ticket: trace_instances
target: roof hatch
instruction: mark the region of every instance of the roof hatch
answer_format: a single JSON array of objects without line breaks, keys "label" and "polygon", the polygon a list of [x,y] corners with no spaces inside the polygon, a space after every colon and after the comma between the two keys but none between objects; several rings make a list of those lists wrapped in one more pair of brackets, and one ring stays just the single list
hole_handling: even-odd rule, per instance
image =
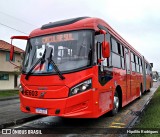
[{"label": "roof hatch", "polygon": [[41,30],[45,29],[54,28],[55,27],[68,25],[76,22],[83,19],[88,18],[90,17],[79,17],[77,18],[73,18],[59,21],[53,22],[46,24],[41,27]]}]

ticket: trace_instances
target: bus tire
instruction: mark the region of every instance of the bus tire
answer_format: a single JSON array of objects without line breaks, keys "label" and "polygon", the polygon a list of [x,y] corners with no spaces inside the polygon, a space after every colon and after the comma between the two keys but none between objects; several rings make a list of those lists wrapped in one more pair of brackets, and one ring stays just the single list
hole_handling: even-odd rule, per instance
[{"label": "bus tire", "polygon": [[140,85],[140,89],[139,98],[141,98],[143,93],[142,91],[143,89],[142,90],[142,85]]},{"label": "bus tire", "polygon": [[150,82],[150,88],[146,91],[150,92],[151,87],[152,89],[152,84]]},{"label": "bus tire", "polygon": [[113,100],[114,104],[113,109],[111,111],[111,115],[113,116],[117,114],[119,109],[120,104],[119,95],[118,97],[118,92],[116,90],[114,96],[114,102]]}]

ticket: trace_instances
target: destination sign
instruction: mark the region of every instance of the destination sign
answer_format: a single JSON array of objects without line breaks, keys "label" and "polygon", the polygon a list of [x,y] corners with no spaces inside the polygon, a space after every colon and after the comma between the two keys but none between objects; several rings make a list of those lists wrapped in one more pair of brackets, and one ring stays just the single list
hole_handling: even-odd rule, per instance
[{"label": "destination sign", "polygon": [[73,35],[72,33],[66,33],[64,34],[55,35],[51,36],[43,37],[42,40],[43,45],[44,44],[54,42],[58,42],[67,41],[74,40]]}]

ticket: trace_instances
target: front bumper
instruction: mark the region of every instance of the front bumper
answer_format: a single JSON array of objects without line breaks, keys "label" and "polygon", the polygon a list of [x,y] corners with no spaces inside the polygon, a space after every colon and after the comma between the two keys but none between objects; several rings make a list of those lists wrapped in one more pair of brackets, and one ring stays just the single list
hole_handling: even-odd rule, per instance
[{"label": "front bumper", "polygon": [[20,93],[20,101],[21,103],[20,108],[22,112],[37,114],[36,112],[36,108],[42,108],[47,109],[47,115],[53,116],[57,116],[75,118],[93,118],[97,117],[94,113],[95,111],[93,105],[93,95],[92,97],[93,92],[92,90],[88,90],[88,91],[66,98],[58,99],[43,99],[27,97]]}]

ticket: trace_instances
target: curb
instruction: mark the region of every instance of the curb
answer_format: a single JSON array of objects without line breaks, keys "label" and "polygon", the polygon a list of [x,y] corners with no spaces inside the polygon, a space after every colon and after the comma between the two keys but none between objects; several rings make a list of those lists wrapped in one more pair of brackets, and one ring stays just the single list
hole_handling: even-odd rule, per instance
[{"label": "curb", "polygon": [[[144,105],[142,109],[139,111],[138,115],[136,115],[134,119],[131,121],[130,122],[126,127],[128,129],[132,129],[136,123],[140,118],[143,114],[143,113],[149,104],[152,99],[152,98],[157,90],[159,86],[157,87],[156,88],[156,89],[154,93],[153,94]],[[128,134],[117,134],[121,137],[128,137]]]},{"label": "curb", "polygon": [[152,99],[152,98],[157,90],[158,88],[157,86],[157,88],[153,94],[148,100],[140,111],[140,113],[130,122],[126,128],[132,128],[140,117],[141,117],[143,113],[149,104]]},{"label": "curb", "polygon": [[135,124],[137,121],[141,116],[149,104],[154,94],[153,94],[148,100],[144,106],[139,112],[139,113],[130,123],[127,127],[128,128],[132,128]]},{"label": "curb", "polygon": [[33,116],[28,117],[24,118],[18,119],[17,120],[6,123],[4,123],[0,125],[0,129],[2,129],[13,126],[19,125],[24,123],[27,122],[38,119],[46,116],[40,115],[35,115]]},{"label": "curb", "polygon": [[0,101],[4,101],[8,100],[17,99],[19,98],[19,95],[15,96],[9,97],[0,98]]}]

